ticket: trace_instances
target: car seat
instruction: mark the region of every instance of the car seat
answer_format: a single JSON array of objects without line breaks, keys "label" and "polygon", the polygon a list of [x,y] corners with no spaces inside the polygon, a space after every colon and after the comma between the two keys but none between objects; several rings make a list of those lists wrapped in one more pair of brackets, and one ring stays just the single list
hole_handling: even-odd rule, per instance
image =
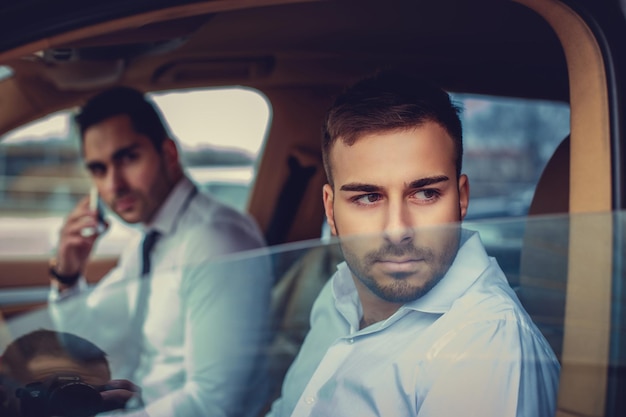
[{"label": "car seat", "polygon": [[556,149],[540,176],[529,210],[529,217],[525,228],[520,261],[520,283],[517,293],[522,303],[536,324],[547,339],[559,359],[562,351],[568,262],[569,216],[563,214],[569,213],[569,198],[570,140],[568,135]]},{"label": "car seat", "polygon": [[285,374],[298,353],[310,326],[310,313],[314,302],[321,290],[336,270],[336,266],[344,260],[337,242],[313,247],[307,250],[292,263],[285,273],[281,275],[272,292],[271,310],[274,329],[274,337],[268,351],[268,364],[272,394],[271,399],[275,399],[280,395],[280,391]]}]

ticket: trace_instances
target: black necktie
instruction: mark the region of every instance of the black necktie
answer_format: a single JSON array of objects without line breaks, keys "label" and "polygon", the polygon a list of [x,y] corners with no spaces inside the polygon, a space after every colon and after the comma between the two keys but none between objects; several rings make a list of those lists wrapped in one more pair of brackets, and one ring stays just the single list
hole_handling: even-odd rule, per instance
[{"label": "black necktie", "polygon": [[141,254],[141,273],[138,289],[136,307],[134,315],[131,320],[131,337],[136,338],[136,345],[139,350],[137,352],[135,367],[139,365],[141,350],[143,343],[143,327],[146,317],[151,281],[143,278],[150,277],[151,263],[151,253],[160,235],[157,230],[150,230],[143,238]]},{"label": "black necktie", "polygon": [[152,230],[146,234],[143,240],[142,249],[142,263],[141,276],[142,278],[146,276],[150,273],[151,267],[151,259],[150,261],[151,252],[159,236],[159,232],[155,230]]}]

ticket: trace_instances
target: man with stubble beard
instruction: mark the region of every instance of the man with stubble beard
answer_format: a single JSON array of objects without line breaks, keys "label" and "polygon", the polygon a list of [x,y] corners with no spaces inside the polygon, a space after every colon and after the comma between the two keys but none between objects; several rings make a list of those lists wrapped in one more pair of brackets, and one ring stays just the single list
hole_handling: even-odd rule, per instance
[{"label": "man with stubble beard", "polygon": [[[95,196],[86,196],[68,216],[60,232],[59,241],[51,267],[50,312],[58,329],[74,333],[96,344],[108,353],[113,377],[130,380],[140,386],[146,407],[138,414],[154,417],[237,416],[256,415],[267,399],[259,385],[264,378],[262,355],[268,333],[267,322],[273,278],[269,261],[259,254],[265,244],[261,231],[251,217],[219,202],[212,196],[199,190],[184,171],[176,143],[158,109],[142,92],[125,87],[115,87],[92,97],[76,116],[84,163],[99,198],[125,223],[137,225],[144,237],[130,241],[121,255],[117,266],[98,282],[93,289],[87,287],[84,273],[90,254],[100,235],[97,212],[93,207]],[[257,257],[237,257],[238,262],[222,262],[226,258],[232,259],[235,253],[256,249]]]},{"label": "man with stubble beard", "polygon": [[496,261],[487,255],[478,234],[460,227],[469,205],[469,181],[462,172],[462,129],[458,109],[443,90],[427,82],[405,74],[387,71],[359,82],[339,96],[325,116],[322,150],[328,182],[323,188],[323,202],[332,234],[341,238],[340,244],[345,260],[318,296],[311,313],[311,329],[287,375],[280,398],[272,405],[271,416],[399,416],[554,416],[560,366],[548,343],[525,312]]}]

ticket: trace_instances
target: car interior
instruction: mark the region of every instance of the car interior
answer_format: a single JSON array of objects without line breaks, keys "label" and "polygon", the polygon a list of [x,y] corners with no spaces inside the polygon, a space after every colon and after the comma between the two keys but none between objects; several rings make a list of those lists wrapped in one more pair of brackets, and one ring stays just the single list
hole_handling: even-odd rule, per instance
[{"label": "car interior", "polygon": [[[519,277],[514,289],[551,344],[562,364],[558,415],[604,415],[610,345],[611,279],[614,266],[612,221],[609,215],[592,223],[597,241],[590,242],[588,222],[563,219],[559,214],[582,215],[613,210],[618,203],[613,188],[612,101],[610,63],[600,38],[574,2],[554,0],[444,0],[435,2],[400,0],[224,0],[218,1],[171,2],[125,10],[115,1],[109,9],[86,5],[77,6],[75,20],[62,21],[60,12],[50,12],[51,23],[33,31],[33,25],[11,26],[15,34],[0,48],[0,64],[10,69],[11,75],[0,81],[0,136],[52,113],[81,106],[89,97],[113,85],[128,85],[149,93],[206,88],[243,87],[260,92],[271,106],[271,117],[245,209],[257,220],[270,246],[320,239],[325,222],[320,190],[326,181],[320,152],[320,126],[325,110],[344,87],[380,69],[395,68],[419,73],[455,93],[558,102],[570,106],[569,130],[549,159],[533,191],[527,215],[545,220],[529,223],[515,256],[519,257]],[[274,307],[283,340],[292,340],[291,359],[305,333],[312,301],[341,256],[333,245],[307,252],[285,270],[276,285]],[[47,286],[48,252],[28,258],[0,256],[0,291]],[[91,284],[96,282],[116,263],[116,257],[92,259],[86,274]],[[46,305],[44,301],[0,306],[0,311],[7,319]],[[25,11],[16,5],[2,19],[12,19]]]}]

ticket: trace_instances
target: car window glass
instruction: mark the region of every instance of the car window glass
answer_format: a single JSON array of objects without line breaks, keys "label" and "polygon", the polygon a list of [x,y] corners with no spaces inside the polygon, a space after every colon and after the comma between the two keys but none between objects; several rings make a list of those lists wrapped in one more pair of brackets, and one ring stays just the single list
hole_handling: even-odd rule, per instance
[{"label": "car window glass", "polygon": [[13,71],[10,67],[4,66],[0,66],[0,80],[3,80],[12,76],[13,75]]},{"label": "car window glass", "polygon": [[[273,390],[273,395],[277,395],[287,368],[298,352],[309,329],[310,313],[314,300],[344,259],[337,238],[324,241],[311,241],[277,246],[269,249],[226,256],[211,262],[190,262],[180,266],[180,270],[163,270],[165,282],[171,282],[170,275],[183,274],[205,278],[211,274],[250,283],[241,288],[256,288],[261,270],[258,266],[270,263],[276,267],[274,273],[277,283],[272,291],[268,318],[276,332],[268,330],[267,337],[269,345],[264,356],[255,358],[258,366],[267,359],[269,372],[266,382]],[[567,247],[573,223],[590,232],[583,238],[593,241],[605,238],[601,224],[612,223],[615,241],[624,240],[624,212],[612,214],[559,215],[546,218],[538,217],[527,219],[485,220],[495,230],[501,230],[500,236],[506,236],[509,229],[517,230],[521,225],[539,232],[534,239],[525,242],[525,250],[535,251],[538,256],[528,258],[527,262],[533,264],[533,274],[526,269],[527,275],[514,289],[524,306],[555,352],[560,355],[564,332],[564,307],[566,291],[577,291],[577,288],[566,288],[569,254]],[[37,329],[53,327],[48,311],[44,309],[7,320],[4,334],[0,332],[0,350],[18,336]],[[129,289],[124,282],[109,287],[111,298],[122,299]],[[129,348],[111,352],[109,360],[117,366],[131,354]],[[586,327],[605,324],[582,321],[570,323],[569,332],[584,331]],[[169,309],[154,309],[158,324],[163,324],[165,319],[174,320]],[[346,237],[345,242],[366,242],[370,239],[384,240],[379,235]],[[106,320],[101,316],[93,337],[97,338],[107,334]],[[619,323],[612,329],[612,334],[623,339],[625,328]],[[241,324],[233,317],[229,317],[228,326],[222,336]],[[208,328],[193,337],[214,339],[214,332]],[[618,309],[622,307],[624,294],[619,292],[613,297]],[[624,268],[615,268],[616,280],[624,283]],[[459,276],[477,273],[472,264],[465,271],[461,265]],[[499,242],[503,251],[509,248],[504,238]],[[437,232],[441,229],[421,229],[416,232]],[[234,363],[245,363],[230,356],[226,359]],[[234,345],[231,353],[244,354],[245,349],[237,351]],[[167,338],[167,334],[160,335],[157,331],[153,338]],[[593,258],[593,253],[575,255]],[[69,302],[59,308],[74,308]],[[243,305],[235,303],[239,312],[243,310]],[[529,265],[517,266],[521,271]],[[202,278],[198,283],[211,281]],[[198,355],[211,354],[204,351]],[[145,390],[150,393],[155,387]],[[181,362],[177,366],[187,366]],[[204,415],[200,409],[198,415]]]},{"label": "car window glass", "polygon": [[[462,108],[461,119],[464,131],[464,147],[463,170],[469,177],[470,189],[470,200],[465,222],[467,227],[480,231],[481,238],[489,254],[497,259],[512,286],[516,289],[520,283],[519,273],[525,225],[524,221],[510,222],[506,220],[527,215],[539,177],[557,147],[569,133],[569,107],[566,103],[463,94],[452,94],[453,98]],[[500,221],[485,222],[486,219],[500,219]]]},{"label": "car window glass", "polygon": [[270,118],[270,109],[268,101],[255,90],[240,88],[166,92],[151,95],[163,113],[174,136],[182,148],[182,159],[189,175],[201,188],[212,193],[219,199],[243,211],[246,206],[254,174],[255,165],[263,145]]},{"label": "car window glass", "polygon": [[[89,193],[89,181],[80,158],[79,135],[72,121],[74,108],[47,116],[6,134],[0,140],[0,256],[23,256],[48,254],[56,243],[58,230],[64,218],[80,199]],[[160,107],[172,134],[178,142],[182,160],[190,177],[203,189],[212,193],[219,200],[240,210],[245,210],[258,156],[264,141],[270,118],[270,107],[266,99],[255,90],[239,88],[223,88],[166,92],[150,95]],[[95,255],[117,255],[133,229],[125,225],[109,213],[108,219],[113,225],[97,245]]]},{"label": "car window glass", "polygon": [[463,172],[468,175],[470,182],[470,203],[466,219],[476,219],[519,216],[527,214],[533,194],[539,178],[548,160],[558,145],[569,133],[569,107],[566,103],[462,94],[453,94],[453,100],[460,104],[463,110],[461,114],[464,136]]}]

